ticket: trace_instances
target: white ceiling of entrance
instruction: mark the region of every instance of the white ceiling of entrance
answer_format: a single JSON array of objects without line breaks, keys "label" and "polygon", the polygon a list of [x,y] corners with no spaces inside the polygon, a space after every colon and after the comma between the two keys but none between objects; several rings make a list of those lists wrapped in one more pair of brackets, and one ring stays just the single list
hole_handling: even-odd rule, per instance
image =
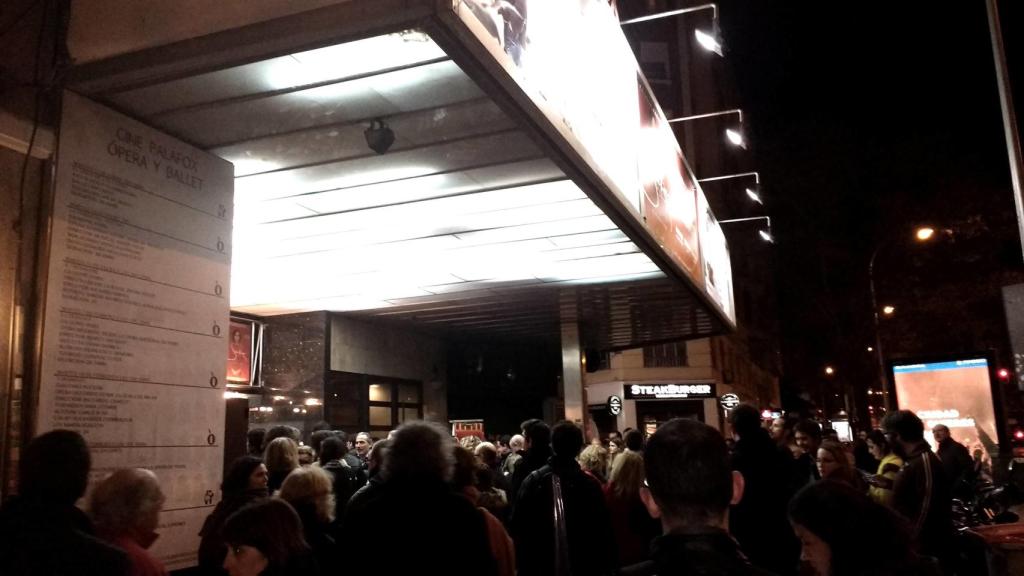
[{"label": "white ceiling of entrance", "polygon": [[[422,33],[408,32],[367,39],[106,95],[108,102],[235,163],[236,177],[231,308],[263,315],[313,310],[384,311],[472,297],[499,295],[533,286],[599,283],[662,277],[663,273],[562,173],[431,39]],[[370,151],[362,133],[373,119],[382,118],[395,133],[395,144],[383,156]]]}]

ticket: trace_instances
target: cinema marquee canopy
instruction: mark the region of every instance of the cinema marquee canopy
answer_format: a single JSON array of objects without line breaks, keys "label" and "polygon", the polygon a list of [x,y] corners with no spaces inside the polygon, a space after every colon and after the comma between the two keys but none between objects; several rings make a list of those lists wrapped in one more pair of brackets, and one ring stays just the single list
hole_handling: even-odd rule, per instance
[{"label": "cinema marquee canopy", "polygon": [[[234,310],[261,315],[323,310],[404,321],[439,330],[510,336],[555,336],[566,318],[580,322],[586,346],[611,349],[725,332],[735,325],[729,251],[723,234],[635,60],[607,1],[518,1],[519,11],[495,10],[488,0],[413,1],[379,0],[265,2],[184,0],[172,3],[98,1],[73,4],[70,47],[77,64],[71,86],[76,91],[233,162],[236,170],[231,304]],[[395,141],[383,155],[369,149],[364,132],[370,127],[390,129]]]}]

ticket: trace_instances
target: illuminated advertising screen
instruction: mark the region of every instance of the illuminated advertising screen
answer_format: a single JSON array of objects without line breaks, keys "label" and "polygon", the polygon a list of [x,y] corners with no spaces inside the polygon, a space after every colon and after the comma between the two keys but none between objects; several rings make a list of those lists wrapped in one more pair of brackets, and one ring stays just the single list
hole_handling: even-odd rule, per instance
[{"label": "illuminated advertising screen", "polygon": [[984,358],[968,358],[964,359],[929,363],[893,364],[893,373],[899,409],[913,410],[923,421],[926,429],[925,437],[935,450],[935,442],[930,431],[939,423],[948,426],[954,439],[967,447],[971,454],[980,449],[987,460],[998,444],[989,362]]},{"label": "illuminated advertising screen", "polygon": [[724,233],[703,192],[699,189],[697,193],[700,244],[704,276],[704,285],[707,292],[733,324],[736,323],[730,253]]}]

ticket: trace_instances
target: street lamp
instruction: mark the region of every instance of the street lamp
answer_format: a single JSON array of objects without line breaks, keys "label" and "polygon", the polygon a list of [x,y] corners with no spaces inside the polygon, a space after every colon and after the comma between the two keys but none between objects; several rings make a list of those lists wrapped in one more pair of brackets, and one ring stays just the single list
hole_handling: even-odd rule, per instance
[{"label": "street lamp", "polygon": [[[890,411],[894,408],[892,389],[885,363],[882,345],[879,318],[879,308],[877,300],[874,273],[876,259],[881,250],[887,244],[883,240],[875,248],[869,260],[868,273],[875,341],[874,351],[876,352],[881,387],[886,409]],[[927,242],[935,236],[935,229],[928,227],[921,227],[916,230],[915,235],[916,239],[921,242]],[[883,314],[887,316],[894,315],[896,308],[891,305],[886,305],[881,309]],[[871,352],[871,346],[867,350]]]},{"label": "street lamp", "polygon": [[701,5],[662,12],[621,21],[619,26],[624,26],[664,18],[682,15],[704,10],[712,10],[712,26],[710,31],[695,28],[695,37],[698,43],[705,49],[723,57],[723,44],[719,24],[718,7],[713,2]]},{"label": "street lamp", "polygon": [[832,376],[835,372],[834,368],[831,366],[826,366],[824,372],[825,370],[826,375]]},{"label": "street lamp", "polygon": [[731,126],[725,129],[725,133],[726,139],[732,144],[741,148],[746,149],[746,141],[743,132],[743,113],[741,109],[732,109],[715,112],[674,118],[668,120],[669,123],[678,123],[736,114],[738,117],[738,125]]},{"label": "street lamp", "polygon": [[738,178],[753,177],[755,180],[755,184],[745,187],[745,192],[750,199],[755,202],[763,205],[763,201],[761,197],[760,182],[759,172],[747,172],[711,177],[697,180],[700,183],[712,182]]},{"label": "street lamp", "polygon": [[759,230],[759,235],[765,242],[775,244],[775,239],[771,232],[771,221],[769,216],[759,216],[757,217],[752,217],[724,220],[720,220],[718,224],[729,224],[754,221],[765,220],[768,228]]}]

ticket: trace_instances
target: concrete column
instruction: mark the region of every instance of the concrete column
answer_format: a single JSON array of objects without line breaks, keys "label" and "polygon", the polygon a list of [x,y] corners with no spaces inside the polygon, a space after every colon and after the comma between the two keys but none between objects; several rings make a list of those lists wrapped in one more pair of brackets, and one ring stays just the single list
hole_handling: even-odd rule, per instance
[{"label": "concrete column", "polygon": [[583,386],[584,371],[582,360],[578,325],[574,322],[563,322],[561,328],[562,366],[562,391],[564,406],[565,418],[583,426],[586,407]]},{"label": "concrete column", "polygon": [[565,419],[576,423],[586,429],[586,417],[587,407],[584,389],[584,369],[576,303],[574,290],[562,294],[560,305],[561,326],[562,372],[561,393],[564,405],[564,413]]}]

